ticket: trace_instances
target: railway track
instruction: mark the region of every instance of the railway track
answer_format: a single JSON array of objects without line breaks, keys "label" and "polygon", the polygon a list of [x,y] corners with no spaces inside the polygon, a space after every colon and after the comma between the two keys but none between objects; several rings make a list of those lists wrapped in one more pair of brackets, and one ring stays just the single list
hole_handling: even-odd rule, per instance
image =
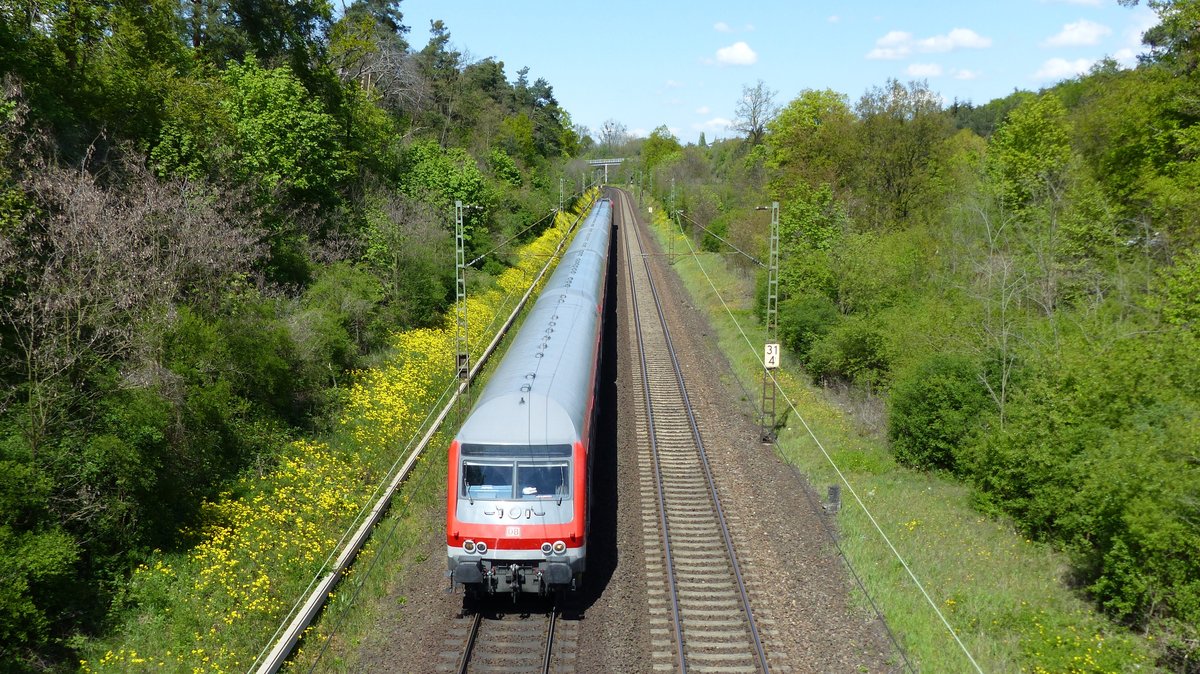
[{"label": "railway track", "polygon": [[617,211],[625,250],[637,356],[632,359],[635,380],[640,381],[643,393],[637,406],[639,461],[642,477],[642,513],[655,671],[740,672],[767,672],[772,670],[752,605],[751,598],[691,404],[650,269],[648,259],[628,197],[622,193]]},{"label": "railway track", "polygon": [[527,612],[508,609],[496,612],[479,610],[459,618],[445,639],[436,670],[440,672],[454,672],[458,674],[507,673],[565,674],[574,671],[578,629],[577,621],[561,620],[559,606],[548,609],[532,609]]}]

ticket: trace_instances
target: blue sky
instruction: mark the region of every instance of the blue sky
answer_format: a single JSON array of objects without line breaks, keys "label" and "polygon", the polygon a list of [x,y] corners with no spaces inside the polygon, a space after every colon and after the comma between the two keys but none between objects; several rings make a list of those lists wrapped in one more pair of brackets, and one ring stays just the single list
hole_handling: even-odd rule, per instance
[{"label": "blue sky", "polygon": [[695,142],[702,130],[708,139],[733,135],[728,126],[744,85],[763,80],[783,106],[805,88],[834,89],[855,101],[868,89],[894,77],[903,81],[923,79],[948,102],[957,98],[981,104],[1019,89],[1037,89],[1085,70],[1107,54],[1130,66],[1141,49],[1140,34],[1156,20],[1144,3],[1134,8],[1121,7],[1115,0],[962,0],[955,3],[902,0],[820,3],[805,0],[763,2],[699,0],[684,3],[614,0],[599,3],[459,0],[404,0],[401,5],[411,44],[418,49],[427,42],[430,19],[444,19],[456,48],[477,60],[492,56],[503,62],[510,81],[521,67],[529,66],[531,79],[544,76],[575,123],[597,130],[607,119],[616,119],[640,136],[664,124],[684,143]]}]

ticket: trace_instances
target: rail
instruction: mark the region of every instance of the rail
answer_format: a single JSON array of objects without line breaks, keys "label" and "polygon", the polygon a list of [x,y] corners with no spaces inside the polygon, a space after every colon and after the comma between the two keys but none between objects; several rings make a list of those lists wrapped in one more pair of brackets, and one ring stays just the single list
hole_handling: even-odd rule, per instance
[{"label": "rail", "polygon": [[[560,610],[556,603],[547,614],[542,647],[532,642],[536,639],[532,630],[522,631],[519,636],[510,632],[503,635],[494,635],[487,639],[481,639],[480,634],[484,626],[483,612],[477,609],[472,617],[463,646],[454,668],[457,674],[466,674],[471,671],[494,672],[533,671],[549,674],[554,656],[556,626]],[[540,651],[541,665],[535,670],[527,666],[536,662],[535,648]],[[506,649],[504,653],[488,652],[488,646]],[[476,662],[477,655],[482,662]]]}]

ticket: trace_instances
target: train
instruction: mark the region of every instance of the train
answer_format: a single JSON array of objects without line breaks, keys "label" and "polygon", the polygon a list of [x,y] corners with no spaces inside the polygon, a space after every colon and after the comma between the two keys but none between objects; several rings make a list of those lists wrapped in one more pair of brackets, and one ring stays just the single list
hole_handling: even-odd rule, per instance
[{"label": "train", "polygon": [[475,596],[511,593],[515,598],[531,593],[543,595],[579,590],[586,569],[603,331],[613,225],[613,202],[602,198],[593,205],[555,271],[550,276],[507,351],[482,390],[448,450],[447,561],[452,584]]}]

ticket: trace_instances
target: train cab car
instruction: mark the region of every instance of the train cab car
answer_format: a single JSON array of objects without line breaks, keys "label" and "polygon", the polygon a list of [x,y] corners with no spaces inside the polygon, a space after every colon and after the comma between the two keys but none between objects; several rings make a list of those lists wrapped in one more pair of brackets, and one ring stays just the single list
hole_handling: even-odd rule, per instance
[{"label": "train cab car", "polygon": [[545,593],[575,589],[586,567],[590,482],[603,315],[612,213],[612,202],[602,199],[593,207],[474,406],[449,449],[447,520],[447,551],[449,572],[454,582],[475,593]]}]

